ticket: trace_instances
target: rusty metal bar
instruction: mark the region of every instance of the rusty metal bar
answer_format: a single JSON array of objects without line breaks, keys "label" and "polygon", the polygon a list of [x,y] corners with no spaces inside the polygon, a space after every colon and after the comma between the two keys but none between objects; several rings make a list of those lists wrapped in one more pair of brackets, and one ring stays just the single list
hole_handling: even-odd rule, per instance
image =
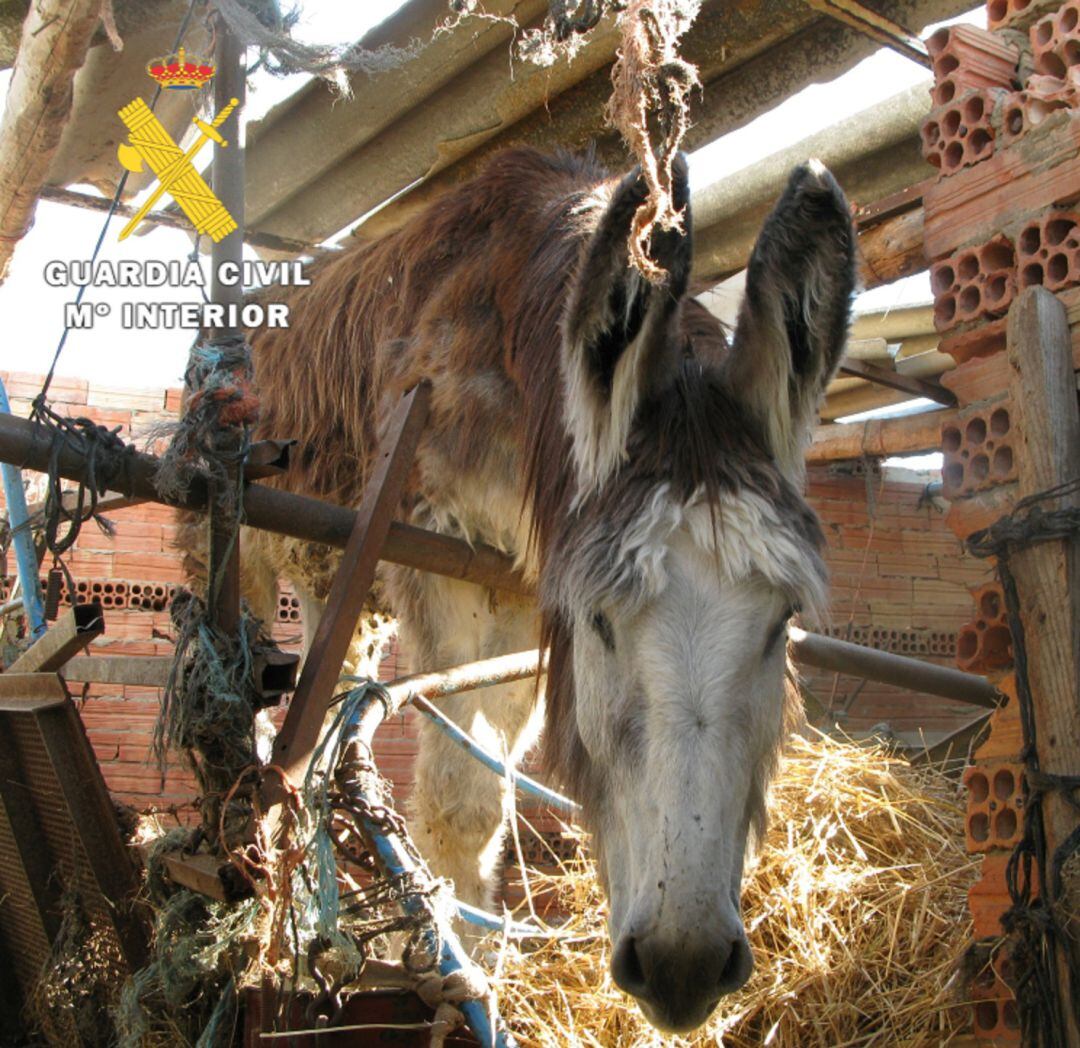
[{"label": "rusty metal bar", "polygon": [[1000,694],[994,685],[985,678],[955,669],[807,632],[792,626],[789,631],[792,654],[797,662],[817,668],[844,673],[922,693],[992,709],[1000,703]]},{"label": "rusty metal bar", "polygon": [[291,781],[300,783],[316,744],[359,617],[372,586],[382,549],[414,460],[415,450],[427,421],[431,387],[424,382],[406,394],[391,418],[388,433],[383,439],[350,535],[285,720],[275,740],[273,762],[283,768]]},{"label": "rusty metal bar", "polygon": [[104,632],[105,624],[101,606],[97,604],[79,604],[70,609],[38,640],[18,657],[8,669],[7,673],[44,673],[58,670],[76,654]]},{"label": "rusty metal bar", "polygon": [[[984,678],[825,637],[805,633],[795,643],[795,657],[806,664],[847,673],[989,708],[997,704],[996,691]],[[474,548],[460,540],[396,522],[391,525],[381,556],[386,561],[528,596],[532,591],[507,555],[482,545]],[[247,489],[244,501],[247,524],[270,531],[343,549],[358,516],[353,510],[252,483]],[[13,416],[0,416],[0,460],[43,471],[48,469],[52,432],[44,427]],[[140,454],[131,456],[128,473],[133,493],[159,503],[163,501],[153,488],[154,457]],[[86,461],[80,452],[65,447],[59,455],[60,475],[73,480],[83,479]],[[178,506],[197,510],[206,507],[206,488],[196,483]]]},{"label": "rusty metal bar", "polygon": [[[395,521],[391,525],[382,554],[383,560],[492,588],[527,595],[532,591],[507,555],[484,545],[474,547],[461,540]],[[254,483],[247,486],[244,497],[245,522],[251,526],[279,534],[344,549],[354,526],[356,510]],[[0,461],[47,473],[54,432],[46,427],[15,416],[0,414]],[[158,460],[150,455],[135,452],[125,459],[125,478],[131,497],[203,512],[207,499],[206,485],[195,479],[185,497],[172,501],[162,499],[153,483]],[[67,445],[58,454],[59,475],[73,481],[86,481],[86,458],[81,452]]]}]

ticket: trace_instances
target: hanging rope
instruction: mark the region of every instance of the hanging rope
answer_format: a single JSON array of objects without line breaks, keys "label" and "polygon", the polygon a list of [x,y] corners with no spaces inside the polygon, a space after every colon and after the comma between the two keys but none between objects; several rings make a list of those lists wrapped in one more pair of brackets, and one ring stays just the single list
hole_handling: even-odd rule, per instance
[{"label": "hanging rope", "polygon": [[258,48],[260,52],[259,66],[276,77],[304,73],[329,81],[345,96],[351,95],[349,75],[360,73],[370,76],[398,67],[419,54],[422,46],[417,42],[407,49],[384,45],[374,50],[367,49],[356,43],[321,45],[304,44],[292,38],[292,30],[300,17],[298,8],[284,15],[277,0],[212,0],[212,6],[242,44]]},{"label": "hanging rope", "polygon": [[701,85],[696,67],[679,56],[678,45],[700,9],[701,0],[629,0],[626,11],[619,16],[622,32],[622,44],[612,72],[613,92],[606,111],[608,122],[619,131],[641,168],[649,193],[634,215],[628,246],[631,262],[651,283],[664,283],[668,274],[650,257],[653,230],[682,230],[684,213],[676,207],[673,194],[673,164],[689,126],[689,104],[692,91]]},{"label": "hanging rope", "polygon": [[1060,952],[1069,958],[1069,985],[1080,988],[1080,973],[1069,948],[1068,911],[1062,912],[1064,865],[1080,853],[1080,827],[1049,854],[1043,814],[1044,797],[1051,792],[1061,795],[1080,811],[1080,776],[1053,775],[1040,770],[1035,719],[1024,630],[1016,582],[1010,566],[1010,556],[1037,543],[1068,538],[1080,532],[1080,508],[1069,507],[1046,510],[1045,504],[1080,492],[1080,481],[1072,481],[1020,500],[1011,514],[967,538],[967,550],[979,558],[996,557],[1013,645],[1018,704],[1022,728],[1026,787],[1023,834],[1008,862],[1005,876],[1012,906],[1001,918],[1003,928],[1013,937],[1013,968],[1024,1044],[1040,1048],[1068,1048],[1068,1036],[1061,1009],[1077,1007],[1075,1001],[1060,1001],[1055,958]]},{"label": "hanging rope", "polygon": [[605,15],[614,14],[622,37],[612,73],[613,90],[604,114],[609,125],[620,133],[631,155],[637,160],[649,192],[635,214],[628,242],[631,263],[649,281],[662,285],[668,273],[650,256],[654,230],[682,230],[684,213],[675,205],[673,165],[690,124],[690,97],[700,85],[697,68],[678,54],[681,41],[700,11],[702,0],[549,0],[548,15],[542,26],[523,31],[514,19],[486,14],[478,0],[450,0],[449,7],[456,17],[445,28],[455,28],[467,15],[510,22],[520,34],[516,49],[518,57],[546,68],[562,58],[572,62],[587,34],[596,29]]}]

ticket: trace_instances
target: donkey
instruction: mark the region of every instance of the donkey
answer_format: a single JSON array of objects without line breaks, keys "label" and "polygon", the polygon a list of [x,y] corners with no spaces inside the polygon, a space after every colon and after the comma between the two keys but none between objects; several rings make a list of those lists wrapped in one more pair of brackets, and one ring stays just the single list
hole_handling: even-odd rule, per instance
[{"label": "donkey", "polygon": [[[764,227],[749,263],[745,301],[730,343],[721,324],[690,296],[691,226],[686,160],[676,162],[676,198],[683,230],[653,231],[653,254],[669,274],[665,284],[652,286],[629,267],[626,244],[632,216],[647,192],[638,172],[613,180],[592,160],[519,149],[501,154],[474,180],[441,198],[397,232],[334,256],[291,301],[292,329],[261,332],[252,341],[262,407],[261,435],[296,436],[302,449],[291,472],[276,483],[350,506],[360,498],[382,427],[401,394],[423,379],[433,384],[431,412],[398,519],[507,551],[536,583],[539,603],[395,566],[384,569],[364,619],[362,660],[376,657],[389,621],[396,618],[415,668],[434,669],[543,644],[550,653],[544,703],[533,681],[514,683],[447,700],[448,712],[482,742],[516,760],[531,746],[545,706],[545,751],[550,772],[582,803],[609,901],[613,978],[663,1031],[687,1031],[703,1023],[721,996],[744,984],[753,963],[740,917],[740,879],[748,837],[763,826],[766,788],[793,705],[786,679],[786,624],[793,614],[821,607],[825,584],[821,529],[801,495],[803,450],[845,341],[854,284],[854,237],[845,198],[831,175],[816,161],[798,168]],[[509,803],[504,784],[427,723],[422,725],[410,828],[435,872],[452,880],[459,899],[488,906]],[[324,548],[255,531],[245,537],[245,578],[265,610],[282,572],[296,587],[311,634],[337,558]]]}]

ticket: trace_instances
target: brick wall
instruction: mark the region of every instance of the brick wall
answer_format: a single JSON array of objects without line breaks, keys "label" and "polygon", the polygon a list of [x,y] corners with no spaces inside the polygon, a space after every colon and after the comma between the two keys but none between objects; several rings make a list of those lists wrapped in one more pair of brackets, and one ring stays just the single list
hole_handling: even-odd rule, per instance
[{"label": "brick wall", "polygon": [[[988,578],[984,565],[962,556],[958,542],[945,525],[941,508],[923,497],[923,483],[902,482],[847,464],[811,470],[808,495],[823,520],[833,581],[830,632],[876,646],[952,665],[957,630],[973,616],[972,590]],[[116,536],[111,538],[89,523],[67,562],[77,581],[110,604],[105,635],[94,644],[94,654],[163,655],[171,652],[169,613],[131,605],[161,606],[170,588],[184,581],[179,557],[173,547],[177,528],[172,510],[146,503],[115,512]],[[164,772],[149,762],[149,748],[159,700],[157,689],[88,684],[81,693],[82,715],[109,785],[120,798],[141,807],[185,806],[193,796],[190,775],[176,766]],[[895,729],[945,728],[970,715],[971,708],[830,674],[807,672],[806,685],[813,698],[854,731],[886,721]],[[122,427],[123,435],[142,444],[158,424],[173,417],[179,405],[179,390],[128,390],[100,387],[83,380],[55,379],[49,394],[60,413],[88,416],[103,424]],[[385,725],[379,737],[378,762],[403,798],[411,787],[417,714],[410,712]],[[302,633],[298,606],[286,586],[282,593],[273,635],[284,647],[297,647]],[[1,372],[15,412],[25,415],[41,381],[40,376]],[[400,653],[391,649],[381,666],[384,680],[398,675]],[[41,494],[40,479],[29,473],[32,500]]]}]

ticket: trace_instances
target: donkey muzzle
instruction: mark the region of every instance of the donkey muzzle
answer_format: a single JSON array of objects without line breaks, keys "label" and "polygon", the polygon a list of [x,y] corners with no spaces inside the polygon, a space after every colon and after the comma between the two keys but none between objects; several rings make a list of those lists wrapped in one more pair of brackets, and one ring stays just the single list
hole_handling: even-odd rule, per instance
[{"label": "donkey muzzle", "polygon": [[731,929],[706,934],[700,929],[690,934],[680,934],[675,930],[657,930],[639,935],[625,934],[616,944],[612,962],[612,976],[619,987],[637,999],[646,1017],[654,1026],[667,1033],[686,1033],[702,1025],[715,1008],[721,997],[738,989],[747,981],[752,969],[751,950],[740,925]]}]

